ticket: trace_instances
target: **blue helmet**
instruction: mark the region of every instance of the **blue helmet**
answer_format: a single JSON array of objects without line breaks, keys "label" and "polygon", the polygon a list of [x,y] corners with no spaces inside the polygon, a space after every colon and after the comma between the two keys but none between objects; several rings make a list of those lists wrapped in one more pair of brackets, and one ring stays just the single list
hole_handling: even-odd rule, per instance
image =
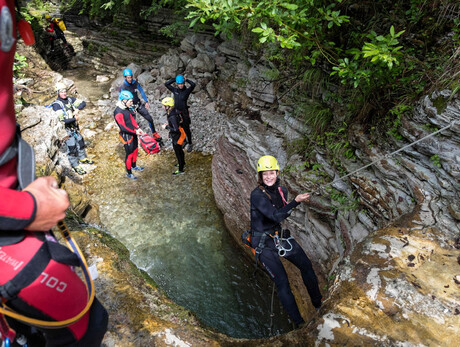
[{"label": "blue helmet", "polygon": [[123,70],[123,76],[125,77],[129,76],[133,76],[132,70],[127,68]]},{"label": "blue helmet", "polygon": [[185,79],[183,75],[177,75],[176,78],[176,82],[177,84],[181,84],[185,83]]},{"label": "blue helmet", "polygon": [[120,92],[119,96],[119,100],[128,100],[133,99],[133,94],[131,92],[124,90]]}]

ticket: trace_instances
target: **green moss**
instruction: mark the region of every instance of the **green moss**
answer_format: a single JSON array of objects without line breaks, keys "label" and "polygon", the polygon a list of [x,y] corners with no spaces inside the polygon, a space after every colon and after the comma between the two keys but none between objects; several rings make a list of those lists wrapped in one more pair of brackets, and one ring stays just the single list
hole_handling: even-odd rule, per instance
[{"label": "green moss", "polygon": [[436,108],[437,109],[437,113],[440,114],[444,112],[447,107],[448,99],[445,98],[441,96],[438,97],[432,100],[433,104]]}]

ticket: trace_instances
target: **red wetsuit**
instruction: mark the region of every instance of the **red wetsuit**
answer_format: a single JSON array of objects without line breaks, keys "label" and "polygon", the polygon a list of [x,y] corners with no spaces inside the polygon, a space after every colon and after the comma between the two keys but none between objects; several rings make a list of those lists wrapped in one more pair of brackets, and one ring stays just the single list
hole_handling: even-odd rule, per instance
[{"label": "red wetsuit", "polygon": [[128,109],[117,106],[114,112],[114,118],[120,129],[120,135],[122,139],[124,146],[126,154],[125,160],[125,164],[128,174],[132,174],[132,168],[136,166],[137,157],[138,153],[138,140],[136,130],[139,129],[139,125],[137,123],[134,115]]},{"label": "red wetsuit", "polygon": [[[0,28],[0,128],[2,132],[0,139],[0,161],[4,161],[0,167],[0,298],[5,299],[8,306],[27,316],[44,320],[59,321],[73,317],[85,307],[87,300],[86,286],[68,264],[77,265],[74,260],[69,260],[73,254],[65,247],[58,244],[50,236],[47,241],[43,232],[27,232],[23,229],[35,219],[36,205],[34,197],[27,192],[16,190],[18,186],[17,166],[19,159],[15,156],[7,160],[1,160],[2,156],[9,150],[15,138],[16,128],[16,121],[13,100],[13,67],[16,33],[14,0],[0,0],[0,10],[2,14],[2,24]],[[91,309],[77,322],[65,328],[57,329],[39,329],[45,337],[47,346],[99,346],[106,330],[108,318],[107,313],[101,304],[95,299]],[[27,334],[29,328],[8,317],[9,324],[19,333]],[[67,254],[67,259],[63,259],[62,254]]]}]

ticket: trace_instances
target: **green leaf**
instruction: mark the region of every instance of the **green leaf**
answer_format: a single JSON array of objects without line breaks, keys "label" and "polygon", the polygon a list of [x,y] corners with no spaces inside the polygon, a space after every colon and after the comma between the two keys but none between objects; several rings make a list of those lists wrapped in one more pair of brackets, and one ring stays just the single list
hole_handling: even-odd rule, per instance
[{"label": "green leaf", "polygon": [[262,28],[258,27],[251,30],[253,31],[251,32],[260,33],[264,31]]},{"label": "green leaf", "polygon": [[193,27],[200,18],[198,17],[197,17],[193,19],[189,26],[189,28]]},{"label": "green leaf", "polygon": [[282,3],[279,5],[287,9],[292,10],[297,10],[298,8],[298,6],[294,4],[286,3]]}]

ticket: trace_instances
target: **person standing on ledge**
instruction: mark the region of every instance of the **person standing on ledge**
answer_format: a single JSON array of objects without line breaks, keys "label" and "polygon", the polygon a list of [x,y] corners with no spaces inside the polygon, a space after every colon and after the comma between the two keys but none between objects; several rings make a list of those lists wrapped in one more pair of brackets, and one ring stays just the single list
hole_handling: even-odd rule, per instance
[{"label": "person standing on ledge", "polygon": [[169,97],[166,97],[161,101],[163,109],[167,112],[167,118],[168,122],[163,124],[163,129],[169,130],[169,135],[172,141],[173,148],[177,158],[178,162],[178,168],[173,174],[174,176],[184,174],[185,162],[185,157],[183,149],[183,144],[186,136],[184,130],[181,125],[180,120],[180,115],[178,111],[174,106],[175,106],[173,98]]},{"label": "person standing on ledge", "polygon": [[[163,146],[163,142],[161,137],[156,131],[153,119],[149,112],[150,106],[146,95],[143,89],[137,80],[134,80],[132,70],[128,68],[123,70],[123,75],[125,79],[121,87],[121,91],[129,91],[133,96],[133,104],[132,109],[138,112],[142,117],[146,119],[150,128],[152,132],[152,135],[162,148]],[[139,91],[145,103],[142,103],[138,95]]]},{"label": "person standing on ledge", "polygon": [[[173,94],[174,104],[175,102],[175,107],[180,113],[182,117],[183,121],[181,125],[185,132],[187,139],[188,146],[187,147],[187,151],[190,152],[193,150],[192,137],[190,128],[191,120],[189,110],[187,103],[189,97],[196,85],[194,82],[188,79],[182,75],[177,75],[175,79],[171,79],[166,82],[165,85]],[[191,87],[185,87],[185,82],[187,82]],[[175,80],[177,88],[172,86]]]},{"label": "person standing on ledge", "polygon": [[283,257],[300,269],[302,278],[310,296],[312,304],[318,311],[322,303],[322,296],[320,292],[317,279],[310,260],[300,246],[290,234],[289,230],[283,230],[280,223],[291,215],[292,210],[302,202],[309,201],[310,197],[309,193],[299,194],[291,202],[287,202],[288,194],[287,189],[280,185],[278,161],[272,156],[267,155],[261,157],[257,162],[258,187],[253,190],[250,197],[251,237],[251,246],[255,250],[256,260],[260,262],[267,271],[270,277],[275,283],[280,301],[287,312],[297,327],[304,322],[290,287],[287,274],[279,257]]},{"label": "person standing on ledge", "polygon": [[138,139],[137,135],[143,135],[145,132],[140,128],[135,119],[133,105],[133,94],[130,92],[125,90],[120,92],[119,97],[114,113],[114,118],[120,130],[119,136],[124,146],[126,154],[125,161],[125,165],[127,172],[126,176],[131,179],[136,180],[137,178],[132,172],[132,170],[142,172],[144,168],[136,165],[138,152]]}]

